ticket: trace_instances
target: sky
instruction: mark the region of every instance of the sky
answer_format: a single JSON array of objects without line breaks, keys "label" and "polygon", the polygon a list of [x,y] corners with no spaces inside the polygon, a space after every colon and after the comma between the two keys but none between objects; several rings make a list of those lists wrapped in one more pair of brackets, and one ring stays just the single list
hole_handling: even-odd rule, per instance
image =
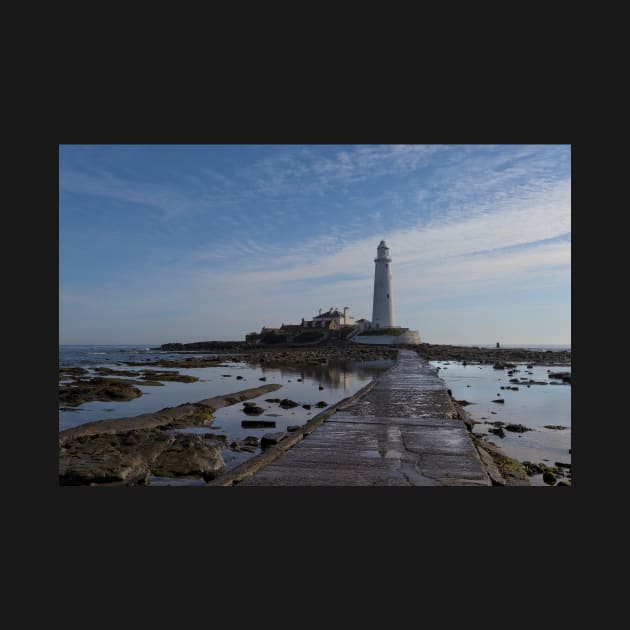
[{"label": "sky", "polygon": [[349,307],[352,317],[371,319],[376,248],[383,238],[390,249],[395,324],[418,330],[424,342],[454,344],[571,344],[571,145],[59,145],[59,323],[60,344],[148,344],[218,340],[243,340],[246,333],[312,318],[321,309]]}]

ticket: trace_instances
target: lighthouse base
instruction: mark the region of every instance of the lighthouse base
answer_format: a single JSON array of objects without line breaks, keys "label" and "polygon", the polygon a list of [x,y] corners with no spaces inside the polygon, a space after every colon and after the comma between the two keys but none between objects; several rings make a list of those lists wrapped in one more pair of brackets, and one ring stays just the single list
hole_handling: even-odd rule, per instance
[{"label": "lighthouse base", "polygon": [[402,344],[417,345],[421,344],[421,340],[419,331],[396,327],[397,328],[377,329],[367,329],[351,337],[351,341],[357,343],[375,345],[391,345]]}]

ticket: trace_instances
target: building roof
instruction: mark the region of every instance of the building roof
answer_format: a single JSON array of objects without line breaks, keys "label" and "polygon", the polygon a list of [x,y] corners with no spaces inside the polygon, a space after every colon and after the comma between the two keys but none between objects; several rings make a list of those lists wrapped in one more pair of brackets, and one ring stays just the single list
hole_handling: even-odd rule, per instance
[{"label": "building roof", "polygon": [[321,319],[339,317],[343,317],[344,314],[338,310],[333,310],[335,311],[329,311],[313,317],[313,319]]}]

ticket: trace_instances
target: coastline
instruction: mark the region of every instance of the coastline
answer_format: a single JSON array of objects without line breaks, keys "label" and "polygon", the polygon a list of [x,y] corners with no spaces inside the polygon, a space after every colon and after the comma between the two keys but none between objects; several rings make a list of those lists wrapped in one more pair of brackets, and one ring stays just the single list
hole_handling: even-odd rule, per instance
[{"label": "coastline", "polygon": [[[269,385],[203,400],[198,403],[163,409],[154,413],[82,424],[72,429],[60,432],[60,449],[67,440],[78,442],[92,436],[110,435],[132,442],[143,431],[148,432],[153,443],[166,428],[172,428],[177,421],[189,422],[189,426],[206,424],[202,417],[191,420],[201,409],[210,414],[215,409],[254,397]],[[367,347],[345,342],[316,347],[244,347],[234,354],[235,348],[230,344],[230,354],[224,354],[213,344],[214,361],[242,361],[268,367],[326,364],[329,360],[359,360],[390,358],[398,353],[398,347]],[[427,360],[446,360],[485,364],[514,361],[535,363],[539,365],[570,365],[570,351],[536,351],[521,349],[503,349],[422,344],[408,347]],[[351,396],[332,404],[282,440],[228,471],[206,470],[199,473],[206,481],[206,485],[231,485],[300,441],[340,407],[365,395],[377,383],[378,376]],[[473,428],[477,421],[450,395],[458,416],[464,423],[489,477],[494,485],[529,485],[527,468],[519,461],[509,457],[496,445],[473,433]],[[187,434],[188,446],[198,450],[202,447],[210,447],[214,458],[226,446],[216,434],[204,441],[198,436]],[[145,485],[148,478],[142,475],[143,467],[136,461],[119,480],[108,479],[108,483],[132,485]],[[162,360],[142,362],[145,366],[184,367],[197,364],[201,359],[183,358],[166,363]],[[178,351],[184,353],[204,354],[202,349]],[[120,441],[108,445],[109,449],[120,449]]]}]

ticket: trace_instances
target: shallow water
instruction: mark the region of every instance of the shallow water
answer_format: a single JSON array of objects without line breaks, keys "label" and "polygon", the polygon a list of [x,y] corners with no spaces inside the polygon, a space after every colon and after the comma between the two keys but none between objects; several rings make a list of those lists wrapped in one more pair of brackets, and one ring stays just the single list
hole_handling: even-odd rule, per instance
[{"label": "shallow water", "polygon": [[[240,362],[227,362],[221,365],[204,368],[167,368],[148,366],[152,369],[178,371],[182,374],[196,376],[201,380],[191,383],[165,382],[163,386],[137,385],[144,394],[135,400],[121,402],[89,402],[74,408],[65,407],[59,411],[59,431],[97,420],[132,416],[203,399],[269,384],[280,384],[282,388],[249,400],[266,410],[260,416],[245,415],[242,403],[217,410],[211,425],[176,430],[189,433],[214,433],[226,436],[228,443],[250,436],[261,438],[265,433],[284,431],[291,425],[300,426],[325,409],[314,407],[321,400],[328,406],[354,394],[380,373],[392,365],[392,360],[366,362],[346,361],[330,362],[326,365],[281,368],[259,367]],[[229,470],[260,452],[233,451],[226,447],[222,453],[226,469]],[[84,357],[80,365],[91,371],[94,367],[104,366],[122,370],[139,370],[143,367],[119,365],[115,362],[99,363],[101,355],[93,354],[88,360]],[[197,484],[194,480],[159,478],[151,478],[151,485],[203,485],[203,481]],[[255,428],[242,428],[242,420],[266,420],[275,422],[275,427]],[[288,398],[301,405],[291,409],[283,409],[276,403],[265,402],[266,398]],[[303,404],[313,405],[310,410],[304,409]],[[162,355],[147,355],[151,358],[164,357]],[[72,365],[72,361],[66,360],[63,365]],[[138,360],[125,357],[124,360]]]},{"label": "shallow water", "polygon": [[[571,372],[571,366],[534,366],[529,370],[525,364],[518,364],[514,376],[507,376],[507,370],[495,370],[492,366],[468,364],[450,361],[431,361],[432,366],[440,367],[439,375],[447,384],[456,400],[466,400],[471,403],[464,408],[472,418],[481,423],[475,425],[474,432],[499,446],[507,455],[520,461],[543,462],[552,467],[556,462],[571,463],[571,386],[547,377],[550,372]],[[493,426],[485,423],[495,421],[525,425],[533,430],[523,433],[505,432],[505,437],[501,438],[487,431]],[[511,378],[524,378],[545,382],[545,385],[522,385],[509,382]],[[545,485],[540,475],[529,478],[532,485]],[[568,428],[559,430],[545,428],[545,425],[561,425]],[[519,386],[519,391],[501,390],[501,386]],[[497,399],[504,399],[504,403],[493,403]]]}]

